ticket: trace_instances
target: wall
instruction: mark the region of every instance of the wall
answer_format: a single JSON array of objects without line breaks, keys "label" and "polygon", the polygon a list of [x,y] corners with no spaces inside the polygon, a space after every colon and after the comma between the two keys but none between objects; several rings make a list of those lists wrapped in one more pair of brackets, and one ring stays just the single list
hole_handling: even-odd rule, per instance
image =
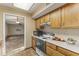
[{"label": "wall", "polygon": [[31,16],[27,16],[30,18],[27,18],[32,20],[26,20],[27,24],[26,22],[26,31],[27,29],[26,33],[27,41],[26,40],[27,44],[26,42],[27,47],[31,47],[32,43],[31,44],[32,40],[31,41],[32,37],[31,38],[32,34],[33,30],[35,30],[35,23],[33,23],[34,21],[29,17]]},{"label": "wall", "polygon": [[5,25],[6,23],[5,27],[6,31],[5,32],[5,36],[9,35],[8,34],[8,24],[6,22]]},{"label": "wall", "polygon": [[7,7],[1,7],[0,5],[0,40],[3,40],[3,13],[9,13],[19,15],[26,16],[26,23],[25,21],[26,29],[26,35],[27,33],[26,38],[27,42],[26,40],[26,45],[27,49],[29,47],[31,47],[31,38],[32,32],[35,28],[34,24],[35,26],[35,24],[32,18],[31,19],[31,15],[29,13],[22,11],[18,9],[13,8],[15,9]]},{"label": "wall", "polygon": [[79,41],[79,29],[54,29],[49,26],[46,26],[45,29],[45,31],[51,33],[56,33],[54,34],[63,36],[64,39],[66,39],[70,37],[78,41]]},{"label": "wall", "polygon": [[[24,34],[24,25],[11,24],[9,24],[7,25],[8,29],[8,35],[19,35]],[[20,31],[17,31],[18,28]]]}]

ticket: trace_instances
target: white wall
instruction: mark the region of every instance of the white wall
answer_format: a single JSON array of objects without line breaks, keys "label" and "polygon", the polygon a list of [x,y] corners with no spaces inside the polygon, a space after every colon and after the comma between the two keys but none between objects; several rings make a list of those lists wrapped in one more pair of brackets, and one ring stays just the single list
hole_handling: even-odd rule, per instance
[{"label": "white wall", "polygon": [[5,23],[5,27],[6,31],[5,32],[5,36],[9,35],[8,34],[8,27],[7,23]]},{"label": "white wall", "polygon": [[30,14],[21,10],[17,9],[15,9],[7,7],[1,7],[0,5],[0,41],[3,40],[3,13],[8,13],[17,15],[21,15],[26,17],[26,23],[25,21],[26,29],[26,48],[33,46],[31,44],[31,38],[32,32],[35,28],[34,24],[35,26],[35,24]]},{"label": "white wall", "polygon": [[[8,35],[19,35],[17,34],[21,35],[19,34],[24,34],[24,25],[11,24],[9,24],[7,25],[8,29],[7,28],[8,32]],[[18,28],[20,31],[17,31]]]},{"label": "white wall", "polygon": [[79,41],[79,29],[54,29],[48,26],[45,28],[46,33],[47,32],[54,33],[57,35],[60,35],[64,37],[66,40],[69,36],[70,37],[74,39]]},{"label": "white wall", "polygon": [[[28,16],[29,17],[25,19],[27,19],[26,22],[26,35],[27,41],[26,42],[27,48],[31,47],[32,45],[32,39],[31,41],[32,37],[32,33],[35,29],[35,21],[33,21],[33,19]],[[31,20],[28,20],[29,19]]]}]

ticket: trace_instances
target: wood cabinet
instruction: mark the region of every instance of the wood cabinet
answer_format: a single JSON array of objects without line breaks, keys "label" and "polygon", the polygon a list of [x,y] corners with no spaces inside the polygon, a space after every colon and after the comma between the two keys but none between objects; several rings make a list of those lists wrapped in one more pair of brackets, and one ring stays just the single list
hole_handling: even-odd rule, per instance
[{"label": "wood cabinet", "polygon": [[67,56],[79,56],[79,54],[75,53],[63,48],[59,47],[57,47],[57,51],[58,51],[63,54]]},{"label": "wood cabinet", "polygon": [[46,46],[47,46],[55,50],[56,50],[56,45],[46,42]]},{"label": "wood cabinet", "polygon": [[51,56],[64,56],[64,55],[57,51],[47,46],[46,49],[46,53]]},{"label": "wood cabinet", "polygon": [[41,16],[41,21],[39,20],[40,18],[38,20],[36,23],[37,23],[37,28],[39,28],[40,22],[42,23],[50,21],[51,23],[50,27],[51,26],[53,28],[62,28],[60,27],[65,28],[78,28],[79,26],[79,4],[77,3],[71,3],[73,4],[68,4],[58,9],[57,9],[50,13],[42,17]]},{"label": "wood cabinet", "polygon": [[[58,46],[50,43],[46,42],[46,54],[49,56],[79,56],[79,54],[69,50]],[[32,38],[32,47],[35,51],[36,49],[36,40],[33,36]]]},{"label": "wood cabinet", "polygon": [[44,21],[44,17],[42,17],[40,18],[35,21],[36,25],[36,28],[39,28],[42,23],[43,25]]},{"label": "wood cabinet", "polygon": [[47,55],[52,56],[64,56],[64,55],[56,50],[56,46],[47,42],[46,43],[46,51]]},{"label": "wood cabinet", "polygon": [[50,14],[50,20],[52,29],[53,28],[60,28],[61,24],[61,9],[58,9],[54,11]]},{"label": "wood cabinet", "polygon": [[32,47],[35,51],[36,49],[36,40],[33,36],[32,38]]},{"label": "wood cabinet", "polygon": [[46,42],[46,51],[47,55],[52,56],[79,56],[79,54],[66,49],[53,44]]},{"label": "wood cabinet", "polygon": [[45,21],[45,17],[43,17],[45,16],[41,17],[40,21],[41,19],[41,23],[42,25]]},{"label": "wood cabinet", "polygon": [[39,28],[41,23],[41,21],[42,20],[38,19],[34,22],[36,22],[36,28]]},{"label": "wood cabinet", "polygon": [[35,20],[35,25],[37,29],[38,27],[38,20]]},{"label": "wood cabinet", "polygon": [[44,16],[44,21],[45,23],[49,21],[50,21],[49,16],[49,14],[48,14]]},{"label": "wood cabinet", "polygon": [[79,26],[79,4],[69,4],[63,7],[62,8],[62,27],[65,28],[78,28]]}]

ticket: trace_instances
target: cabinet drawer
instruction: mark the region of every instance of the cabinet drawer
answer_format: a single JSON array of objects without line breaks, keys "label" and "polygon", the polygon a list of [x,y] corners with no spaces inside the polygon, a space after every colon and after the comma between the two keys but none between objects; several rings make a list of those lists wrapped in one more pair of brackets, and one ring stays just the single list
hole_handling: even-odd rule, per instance
[{"label": "cabinet drawer", "polygon": [[53,49],[47,46],[46,49],[46,53],[51,56],[64,56],[64,55]]},{"label": "cabinet drawer", "polygon": [[59,47],[57,47],[57,51],[58,51],[67,56],[79,56],[79,54],[75,53],[63,48]]},{"label": "cabinet drawer", "polygon": [[50,46],[49,47],[56,50],[56,45],[46,42],[46,46]]}]

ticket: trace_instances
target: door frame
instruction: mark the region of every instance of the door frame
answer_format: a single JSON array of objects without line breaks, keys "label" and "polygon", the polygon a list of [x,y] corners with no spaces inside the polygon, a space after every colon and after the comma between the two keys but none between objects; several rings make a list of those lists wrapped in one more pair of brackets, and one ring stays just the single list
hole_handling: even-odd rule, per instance
[{"label": "door frame", "polygon": [[2,44],[3,42],[2,47],[2,55],[7,55],[6,50],[6,44],[5,39],[6,41],[5,36],[6,38],[5,33],[5,27],[6,23],[5,25],[5,19],[6,15],[10,15],[17,16],[24,17],[24,46],[20,48],[15,49],[12,51],[12,55],[14,51],[16,54],[18,52],[25,49],[26,47],[26,17],[21,15],[19,15],[8,13],[3,13],[3,39]]}]

